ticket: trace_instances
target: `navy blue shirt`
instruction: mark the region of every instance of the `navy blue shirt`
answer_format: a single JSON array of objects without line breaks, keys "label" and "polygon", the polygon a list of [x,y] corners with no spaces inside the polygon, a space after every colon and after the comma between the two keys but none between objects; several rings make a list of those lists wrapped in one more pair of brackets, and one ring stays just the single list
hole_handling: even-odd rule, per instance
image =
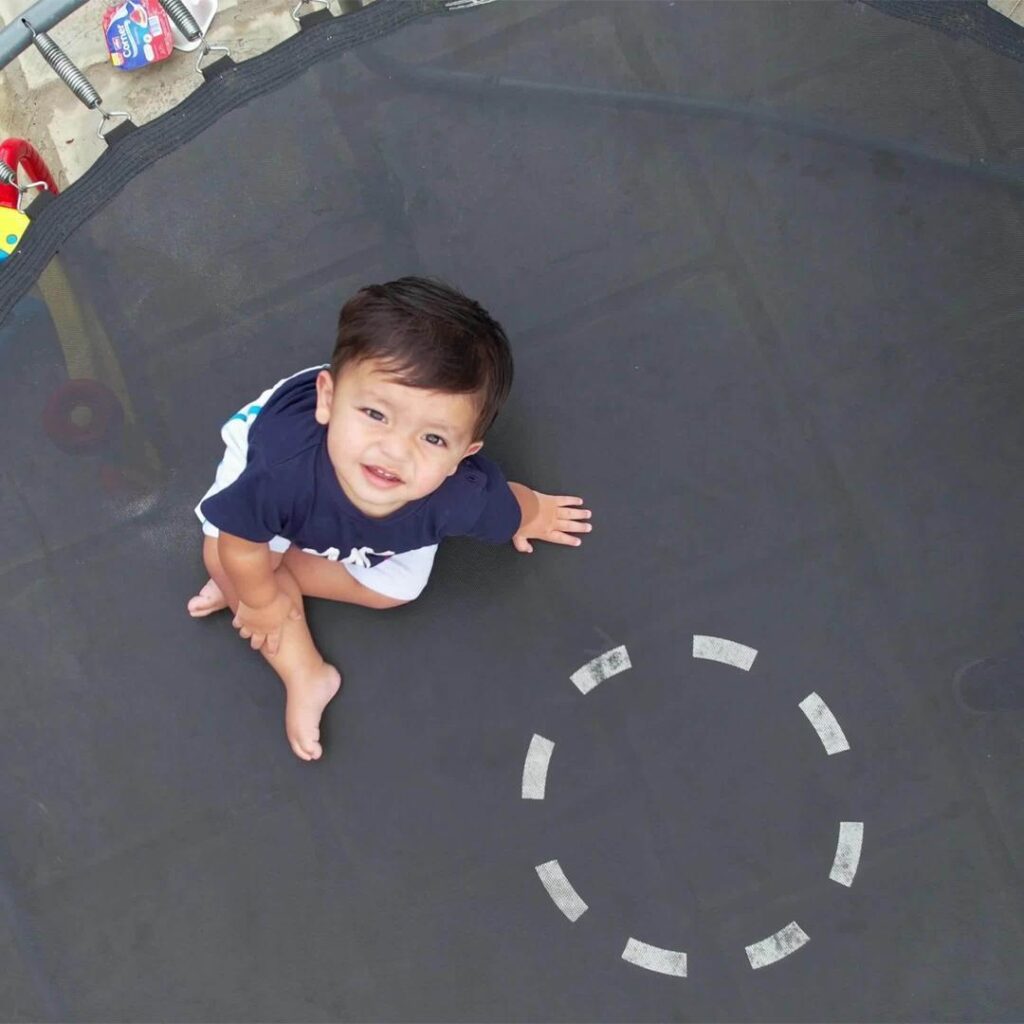
[{"label": "navy blue shirt", "polygon": [[[369,517],[353,505],[340,486],[327,450],[327,429],[315,420],[317,367],[286,380],[272,395],[250,424],[246,468],[235,481],[200,504],[202,515],[218,529],[254,542],[266,542],[278,535],[305,549],[324,555],[333,549],[344,557],[353,548],[398,554],[436,544],[444,537],[466,535],[491,543],[508,543],[520,525],[521,509],[497,463],[478,454],[466,458],[438,489],[382,518]],[[385,560],[371,554],[371,565]]]}]

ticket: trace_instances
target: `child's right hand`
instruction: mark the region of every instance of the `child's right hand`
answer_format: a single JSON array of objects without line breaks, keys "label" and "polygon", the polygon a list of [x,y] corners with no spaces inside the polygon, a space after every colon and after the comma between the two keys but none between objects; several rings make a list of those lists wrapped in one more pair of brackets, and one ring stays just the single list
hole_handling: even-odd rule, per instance
[{"label": "child's right hand", "polygon": [[297,620],[303,617],[301,609],[295,607],[290,597],[281,589],[277,594],[269,604],[258,607],[249,606],[240,601],[232,624],[239,632],[241,638],[249,640],[251,648],[256,651],[264,649],[267,655],[277,655],[282,629],[288,620]]}]

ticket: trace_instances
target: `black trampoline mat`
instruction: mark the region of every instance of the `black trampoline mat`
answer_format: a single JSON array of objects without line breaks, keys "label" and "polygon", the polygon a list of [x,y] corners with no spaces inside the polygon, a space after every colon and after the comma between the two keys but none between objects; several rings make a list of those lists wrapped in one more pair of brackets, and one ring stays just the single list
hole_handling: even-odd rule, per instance
[{"label": "black trampoline mat", "polygon": [[[133,178],[79,226],[0,326],[0,430],[4,443],[0,561],[0,1018],[34,1020],[331,1021],[1019,1020],[1023,1009],[1021,713],[969,714],[953,696],[957,669],[1011,646],[1022,627],[1024,219],[1015,171],[1024,153],[1024,72],[1011,57],[860,4],[507,3],[417,18],[382,39],[321,59],[279,88],[236,106]],[[485,449],[514,481],[587,499],[596,527],[579,550],[540,545],[532,557],[459,539],[443,545],[425,595],[393,612],[308,601],[313,636],[347,681],[325,715],[325,759],[300,764],[283,738],[281,683],[220,616],[193,622],[184,605],[204,580],[195,505],[214,476],[224,419],[278,379],[329,358],[339,304],[361,285],[409,274],[439,275],[483,303],[511,336],[517,383]],[[79,451],[42,414],[74,377],[93,377],[118,397],[124,421],[111,442]]]}]

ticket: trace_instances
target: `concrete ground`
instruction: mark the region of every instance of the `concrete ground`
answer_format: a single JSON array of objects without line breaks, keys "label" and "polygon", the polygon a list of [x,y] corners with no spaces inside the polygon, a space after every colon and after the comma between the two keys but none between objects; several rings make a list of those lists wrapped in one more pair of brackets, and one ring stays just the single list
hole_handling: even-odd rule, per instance
[{"label": "concrete ground", "polygon": [[[87,108],[71,93],[33,47],[0,73],[0,137],[24,137],[33,143],[47,161],[59,187],[66,187],[82,175],[104,150],[105,144],[95,133],[101,117]],[[127,110],[135,124],[143,125],[176,105],[204,81],[195,69],[197,52],[175,52],[169,59],[136,72],[119,72],[110,64],[100,28],[101,19],[111,0],[90,0],[48,33],[100,92],[105,110]],[[297,0],[222,0],[208,34],[209,43],[228,46],[236,63],[259,55],[299,30],[291,14]],[[22,14],[29,5],[28,0],[0,0],[0,20],[5,24]],[[331,11],[338,14],[338,0],[332,0]],[[318,9],[307,5],[302,13]]]},{"label": "concrete ground", "polygon": [[995,10],[1009,18],[1017,24],[1024,25],[1024,0],[988,0],[988,5]]},{"label": "concrete ground", "polygon": [[[106,146],[95,134],[99,116],[78,101],[32,48],[0,73],[0,137],[27,137],[44,156],[60,187],[66,187],[83,174]],[[103,96],[105,110],[127,110],[136,124],[144,124],[176,105],[203,81],[195,69],[195,53],[176,52],[170,59],[143,70],[127,73],[115,70],[109,62],[99,27],[109,0],[90,0],[49,33]],[[295,0],[222,0],[209,33],[210,43],[229,46],[233,59],[240,62],[264,52],[298,30],[291,16]],[[988,0],[989,6],[1024,26],[1024,0]],[[28,0],[0,0],[0,24],[17,17],[29,6]],[[337,14],[339,0],[331,0],[331,10]],[[347,0],[348,7],[361,0]]]}]

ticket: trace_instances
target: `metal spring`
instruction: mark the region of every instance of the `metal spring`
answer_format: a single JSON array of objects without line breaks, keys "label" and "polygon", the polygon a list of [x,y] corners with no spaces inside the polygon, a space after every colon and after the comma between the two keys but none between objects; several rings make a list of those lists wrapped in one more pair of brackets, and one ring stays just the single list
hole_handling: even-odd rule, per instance
[{"label": "metal spring", "polygon": [[201,30],[192,13],[181,0],[160,0],[161,4],[174,24],[190,43],[201,35]]},{"label": "metal spring", "polygon": [[44,58],[54,71],[67,85],[70,89],[89,109],[99,108],[103,99],[89,81],[64,52],[45,32],[37,32],[26,22],[33,35],[33,42]]},{"label": "metal spring", "polygon": [[0,183],[13,186],[18,187],[17,177],[15,171],[4,161],[0,160]]}]

